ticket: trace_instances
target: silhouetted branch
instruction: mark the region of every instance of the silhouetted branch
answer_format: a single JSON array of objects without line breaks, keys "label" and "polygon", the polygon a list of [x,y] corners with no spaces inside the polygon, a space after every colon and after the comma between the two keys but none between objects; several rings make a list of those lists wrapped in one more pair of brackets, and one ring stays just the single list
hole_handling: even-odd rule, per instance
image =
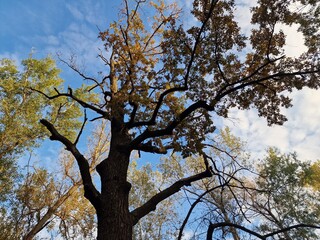
[{"label": "silhouetted branch", "polygon": [[86,111],[84,111],[84,120],[80,130],[74,143],[75,147],[76,146],[80,138],[80,136],[81,136],[85,125],[88,119],[87,116]]},{"label": "silhouetted branch", "polygon": [[131,212],[133,219],[133,224],[135,225],[140,219],[156,209],[157,204],[176,193],[177,192],[184,186],[190,186],[192,182],[194,182],[204,178],[211,177],[212,175],[211,169],[206,169],[205,171],[195,175],[185,178],[179,180],[173,184],[169,187],[155,195],[149,200],[141,206],[137,208]]},{"label": "silhouetted branch", "polygon": [[219,0],[215,0],[211,2],[209,11],[208,12],[205,19],[202,24],[200,29],[196,37],[194,45],[191,54],[190,59],[186,68],[186,73],[184,77],[184,84],[183,86],[170,88],[161,93],[158,100],[156,104],[156,106],[151,117],[148,121],[135,122],[128,124],[128,128],[143,126],[148,126],[155,125],[157,116],[164,100],[166,96],[170,94],[171,93],[188,90],[188,83],[189,77],[193,63],[194,63],[196,52],[201,41],[201,36],[203,33],[205,29],[213,11],[218,1]]},{"label": "silhouetted branch", "polygon": [[50,100],[62,97],[68,97],[74,100],[82,106],[83,107],[92,110],[97,113],[103,116],[103,118],[109,119],[108,118],[108,112],[104,111],[103,110],[92,105],[80,99],[73,95],[73,92],[71,88],[69,86],[68,91],[68,93],[60,93],[55,87],[55,91],[58,93],[56,95],[50,96],[43,92],[39,90],[32,88],[30,89],[37,92],[43,95]]},{"label": "silhouetted branch", "polygon": [[256,232],[238,224],[225,222],[221,222],[223,223],[214,223],[216,224],[210,223],[210,224],[208,228],[207,235],[207,240],[212,240],[214,230],[217,228],[226,227],[233,227],[239,229],[252,235],[262,240],[266,240],[269,237],[292,230],[292,229],[301,228],[313,228],[320,229],[320,226],[309,224],[298,224],[281,229],[277,231],[272,232],[268,234],[262,235]]},{"label": "silhouetted branch", "polygon": [[169,135],[172,135],[174,129],[193,112],[197,110],[198,109],[203,108],[211,112],[214,108],[214,103],[212,106],[208,105],[205,101],[198,101],[187,108],[174,120],[169,123],[166,128],[158,130],[152,130],[147,129],[141,134],[137,137],[131,142],[131,147],[135,148],[134,147],[142,142],[147,139],[157,137]]},{"label": "silhouetted branch", "polygon": [[164,147],[157,147],[150,144],[140,144],[133,149],[135,150],[141,151],[145,152],[161,154],[166,154],[168,148]]},{"label": "silhouetted branch", "polygon": [[207,190],[203,193],[192,203],[190,208],[179,230],[179,234],[177,240],[181,240],[181,239],[183,235],[183,231],[190,217],[193,210],[196,206],[197,204],[201,202],[203,197],[207,194],[219,188],[224,187],[227,183],[226,181],[226,183],[222,185],[216,186]]},{"label": "silhouetted branch", "polygon": [[72,153],[76,160],[78,164],[80,171],[83,183],[85,194],[84,194],[87,199],[97,208],[99,205],[99,198],[100,194],[95,187],[92,181],[89,164],[86,158],[82,155],[74,144],[68,139],[64,136],[60,134],[52,124],[48,121],[44,119],[41,119],[40,122],[42,124],[49,130],[52,135],[50,137],[51,140],[55,140],[60,142],[65,145],[66,149]]}]

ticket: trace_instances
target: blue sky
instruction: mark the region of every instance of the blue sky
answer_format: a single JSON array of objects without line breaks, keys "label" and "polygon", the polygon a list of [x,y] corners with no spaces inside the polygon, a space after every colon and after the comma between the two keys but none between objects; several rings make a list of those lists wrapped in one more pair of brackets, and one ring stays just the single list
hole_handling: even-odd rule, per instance
[{"label": "blue sky", "polygon": [[78,1],[70,0],[48,0],[44,1],[36,0],[27,1],[19,0],[0,0],[0,14],[1,18],[0,25],[0,39],[1,43],[0,48],[0,56],[15,58],[19,60],[27,57],[31,51],[34,52],[36,57],[42,57],[50,54],[54,55],[58,52],[65,54],[74,53],[89,61],[97,55],[97,49],[100,42],[97,38],[98,32],[98,28],[103,29],[107,27],[109,22],[115,18],[120,1],[112,1],[112,3],[105,1],[89,1],[82,0]]}]

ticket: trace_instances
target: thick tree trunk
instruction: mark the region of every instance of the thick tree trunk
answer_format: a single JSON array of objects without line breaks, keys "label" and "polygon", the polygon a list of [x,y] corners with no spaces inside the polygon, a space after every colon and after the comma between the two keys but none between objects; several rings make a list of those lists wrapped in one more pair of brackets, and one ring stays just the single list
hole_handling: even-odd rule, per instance
[{"label": "thick tree trunk", "polygon": [[109,155],[110,156],[97,166],[97,170],[101,178],[101,197],[99,207],[96,209],[98,221],[98,233],[97,240],[132,240],[132,235],[133,221],[129,209],[129,192],[132,185],[126,181],[130,155],[130,151],[124,147],[129,141],[128,134],[122,130],[124,129],[113,129],[112,131],[112,136]]},{"label": "thick tree trunk", "polygon": [[[125,209],[120,204],[118,207],[120,213],[117,213],[113,212],[112,214],[107,212],[107,210],[103,211],[98,214],[98,231],[97,240],[131,240],[132,238],[132,234],[133,234],[131,221],[130,216],[127,215]],[[105,209],[109,209],[111,208],[107,208]]]}]

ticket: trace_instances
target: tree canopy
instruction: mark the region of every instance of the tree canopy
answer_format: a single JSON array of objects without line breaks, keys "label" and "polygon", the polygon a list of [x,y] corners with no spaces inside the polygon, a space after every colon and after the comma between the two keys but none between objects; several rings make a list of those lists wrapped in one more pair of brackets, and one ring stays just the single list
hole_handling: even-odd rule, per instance
[{"label": "tree canopy", "polygon": [[[193,19],[191,26],[184,24],[183,14],[185,10],[180,8],[175,2],[161,0],[153,1],[138,0],[134,1],[124,0],[120,11],[118,20],[113,22],[107,30],[100,31],[99,37],[105,46],[98,56],[106,67],[99,72],[98,77],[91,76],[72,62],[64,61],[88,83],[79,90],[42,87],[42,81],[49,78],[50,68],[42,67],[31,75],[39,78],[41,85],[33,85],[29,88],[50,103],[62,101],[53,113],[58,112],[57,118],[64,119],[60,106],[71,110],[75,106],[90,110],[93,115],[90,120],[106,119],[110,124],[110,146],[108,155],[95,167],[100,178],[99,190],[94,183],[89,160],[77,146],[88,119],[86,115],[76,138],[68,134],[69,129],[74,130],[76,126],[62,124],[49,116],[45,116],[39,121],[50,133],[50,139],[61,142],[74,157],[79,167],[85,196],[94,207],[97,215],[98,239],[132,239],[133,227],[143,218],[156,209],[157,205],[192,183],[220,174],[216,167],[216,160],[207,153],[212,145],[208,143],[208,138],[217,128],[216,120],[220,117],[227,118],[230,109],[236,108],[241,110],[255,108],[260,116],[267,119],[268,124],[282,124],[287,120],[280,110],[291,106],[290,91],[307,87],[318,90],[320,84],[319,75],[319,36],[320,32],[319,3],[313,0],[258,0],[256,6],[251,9],[251,30],[245,33],[237,21],[236,8],[242,2],[233,0],[194,0],[189,17]],[[202,161],[201,170],[180,179],[160,190],[132,210],[129,206],[129,195],[132,185],[128,181],[128,168],[134,151],[158,154],[165,154],[171,151],[184,157],[199,155],[198,161]],[[296,23],[305,38],[306,51],[297,57],[286,56],[285,49],[286,37],[282,27],[286,26],[290,27]]]}]

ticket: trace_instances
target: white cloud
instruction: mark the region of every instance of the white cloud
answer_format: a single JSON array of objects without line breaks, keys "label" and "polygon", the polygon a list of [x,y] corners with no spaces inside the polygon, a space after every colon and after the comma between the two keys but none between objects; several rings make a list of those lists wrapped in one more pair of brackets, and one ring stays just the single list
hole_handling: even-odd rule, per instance
[{"label": "white cloud", "polygon": [[13,60],[18,66],[21,63],[21,59],[20,59],[18,54],[17,53],[5,52],[0,54],[0,59],[7,58]]},{"label": "white cloud", "polygon": [[[104,26],[107,22],[109,15],[112,10],[113,14],[119,11],[120,7],[120,2],[110,3],[112,2],[105,1],[107,2],[101,1],[83,0],[79,0],[79,1],[72,2],[66,5],[68,7],[67,8],[76,20],[85,21],[93,26]],[[109,8],[110,12],[103,11]]]},{"label": "white cloud", "polygon": [[244,0],[242,1],[236,5],[235,18],[242,30],[246,35],[250,34],[251,28],[252,30],[252,25],[250,24],[252,15],[250,9],[251,8],[255,6],[256,6],[257,2],[254,0]]},{"label": "white cloud", "polygon": [[47,42],[49,45],[53,45],[57,46],[59,44],[59,40],[56,36],[50,35],[47,37]]},{"label": "white cloud", "polygon": [[274,146],[278,148],[283,152],[297,152],[298,156],[301,160],[315,160],[320,159],[320,143],[319,139],[320,135],[320,96],[317,90],[304,89],[300,91],[296,91],[292,94],[293,100],[293,108],[283,110],[288,119],[288,121],[282,126],[274,126],[268,127],[265,119],[259,118],[255,110],[240,111],[235,109],[230,112],[230,118],[234,120],[227,119],[223,121],[224,126],[229,126],[234,134],[240,137],[248,143],[248,147],[254,157],[262,157],[266,148],[270,146]]},{"label": "white cloud", "polygon": [[100,60],[97,57],[99,49],[103,49],[103,43],[97,38],[98,32],[84,24],[81,25],[73,23],[64,31],[59,33],[60,46],[53,49],[57,52],[62,53],[64,58],[68,59],[71,54],[75,54],[79,60],[78,64],[84,67],[92,74],[96,74],[102,64]]},{"label": "white cloud", "polygon": [[[265,119],[259,118],[256,110],[239,111],[234,109],[230,113],[230,118],[223,120],[223,125],[229,126],[235,134],[248,142],[248,145],[254,157],[260,157],[264,155],[265,149],[269,146],[275,146],[284,152],[289,152],[296,151],[301,159],[315,160],[320,158],[320,145],[319,141],[320,131],[320,125],[319,121],[320,117],[320,95],[316,90],[304,89],[301,91],[296,91],[291,94],[293,98],[293,108],[283,110],[289,120],[282,126],[274,126],[268,127]],[[279,25],[276,30],[282,29],[286,36],[285,54],[290,57],[297,57],[307,50],[302,33],[298,32],[298,25],[294,24],[291,26]],[[256,5],[256,1],[244,0],[237,5],[237,9],[235,13],[236,19],[245,34],[249,34],[252,27],[250,24],[251,16],[249,8]]]},{"label": "white cloud", "polygon": [[284,46],[285,54],[289,57],[297,57],[301,55],[302,53],[307,51],[307,47],[304,44],[304,37],[302,33],[297,31],[299,26],[296,24],[291,25],[293,26],[286,26],[282,25],[278,26],[278,30],[279,29],[281,28],[286,36],[286,45]]},{"label": "white cloud", "polygon": [[194,232],[190,230],[186,230],[185,232],[184,230],[184,236],[183,234],[182,240],[188,240],[192,239],[192,238],[194,234]]}]

